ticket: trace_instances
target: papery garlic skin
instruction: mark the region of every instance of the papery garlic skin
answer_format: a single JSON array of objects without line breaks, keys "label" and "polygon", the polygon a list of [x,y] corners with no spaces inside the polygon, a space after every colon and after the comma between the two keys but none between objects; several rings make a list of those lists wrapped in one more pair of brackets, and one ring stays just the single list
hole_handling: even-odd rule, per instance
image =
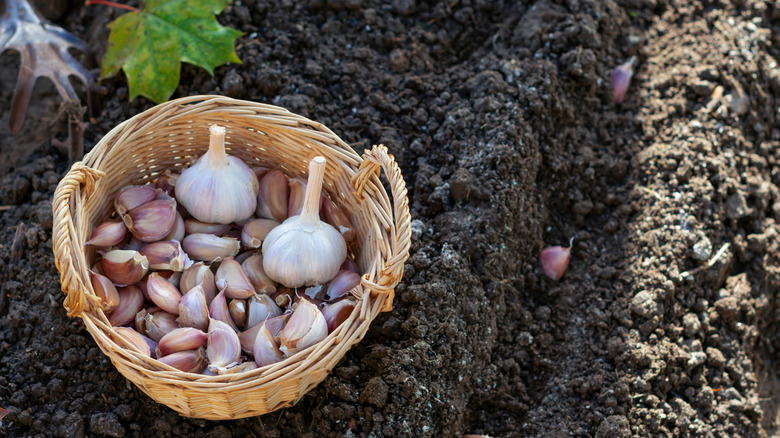
[{"label": "papery garlic skin", "polygon": [[227,224],[244,220],[252,216],[256,209],[259,184],[254,172],[240,159],[226,154],[224,141],[225,135],[225,127],[214,125],[210,129],[210,139],[209,150],[191,166],[183,171],[177,180],[175,188],[178,201],[182,204],[191,215],[201,222]]},{"label": "papery garlic skin", "polygon": [[280,225],[270,231],[263,243],[262,248],[264,257],[263,262],[264,269],[269,278],[291,288],[326,283],[336,275],[347,254],[345,241],[341,233],[332,226],[320,220],[319,216],[322,182],[326,164],[325,158],[318,156],[311,161],[303,211],[301,215],[289,218]]}]

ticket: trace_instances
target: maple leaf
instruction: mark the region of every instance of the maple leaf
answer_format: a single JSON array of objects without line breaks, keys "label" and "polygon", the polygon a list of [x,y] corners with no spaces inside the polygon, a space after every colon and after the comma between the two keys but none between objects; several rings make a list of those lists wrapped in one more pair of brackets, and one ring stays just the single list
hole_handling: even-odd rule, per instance
[{"label": "maple leaf", "polygon": [[130,100],[141,95],[157,103],[167,101],[178,86],[182,61],[202,67],[212,75],[214,68],[229,62],[241,63],[234,50],[234,41],[244,33],[220,24],[215,17],[233,0],[148,0],[142,9],[123,14],[110,24],[109,48],[101,63],[101,79],[115,76],[122,68],[128,79]]}]

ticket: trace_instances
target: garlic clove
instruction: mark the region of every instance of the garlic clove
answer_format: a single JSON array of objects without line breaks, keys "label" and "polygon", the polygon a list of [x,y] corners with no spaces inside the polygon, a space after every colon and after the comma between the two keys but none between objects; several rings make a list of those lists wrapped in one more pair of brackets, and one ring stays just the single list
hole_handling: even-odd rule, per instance
[{"label": "garlic clove", "polygon": [[564,248],[561,246],[546,247],[540,254],[540,259],[543,269],[545,275],[550,278],[557,281],[563,276],[570,260],[570,254],[574,238],[572,237],[568,248]]},{"label": "garlic clove", "polygon": [[246,275],[253,287],[255,292],[259,294],[271,294],[275,292],[277,287],[277,283],[270,279],[266,274],[263,267],[263,255],[258,253],[251,256],[242,263],[242,267]]},{"label": "garlic clove", "polygon": [[134,236],[130,238],[130,239],[124,246],[122,249],[127,250],[131,250],[136,251],[143,247],[146,244]]},{"label": "garlic clove", "polygon": [[301,214],[303,208],[303,204],[307,183],[306,179],[298,178],[292,178],[289,182],[289,194],[287,216],[290,217]]},{"label": "garlic clove", "polygon": [[262,324],[253,344],[253,354],[256,364],[260,367],[276,363],[282,360],[284,356],[278,345],[264,323]]},{"label": "garlic clove", "polygon": [[193,373],[202,373],[207,365],[207,359],[203,347],[196,350],[191,350],[181,351],[156,359],[165,364],[184,372]]},{"label": "garlic clove", "polygon": [[246,223],[242,229],[240,238],[241,240],[241,244],[246,248],[260,248],[264,239],[271,230],[280,224],[280,222],[269,219],[256,219]]},{"label": "garlic clove", "polygon": [[348,244],[352,242],[356,239],[356,233],[352,223],[348,216],[329,198],[323,194],[322,205],[322,210],[324,214],[325,222],[331,225],[340,232]]},{"label": "garlic clove", "polygon": [[213,124],[210,128],[209,150],[191,166],[183,170],[176,183],[176,194],[179,201],[193,217],[202,222],[226,224],[243,220],[251,216],[256,208],[259,183],[253,171],[239,158],[225,154],[225,128]]},{"label": "garlic clove", "polygon": [[275,169],[265,174],[259,184],[259,190],[257,198],[257,204],[256,213],[259,218],[272,219],[280,222],[287,219],[289,192],[289,188],[287,179],[281,169]]},{"label": "garlic clove", "polygon": [[296,308],[282,330],[279,335],[280,341],[280,350],[288,357],[317,343],[326,338],[328,334],[328,325],[321,311],[312,303],[302,298],[297,304]]},{"label": "garlic clove", "polygon": [[145,323],[146,323],[145,318],[148,313],[147,310],[143,308],[137,312],[134,318],[134,326],[135,330],[145,336],[149,336],[146,330]]},{"label": "garlic clove", "polygon": [[267,328],[277,344],[278,344],[278,335],[291,314],[283,314],[278,316],[268,318],[260,323],[248,328],[244,331],[238,334],[242,350],[249,354],[253,354],[253,345],[258,333],[264,324]]},{"label": "garlic clove", "polygon": [[321,198],[321,190],[326,164],[325,158],[319,156],[312,159],[309,169],[309,177],[303,213],[286,220],[267,235],[262,247],[264,256],[263,264],[266,274],[272,279],[288,287],[292,288],[329,282],[338,272],[339,268],[346,258],[346,242],[339,231],[319,219],[319,206]]},{"label": "garlic clove", "polygon": [[169,241],[177,241],[181,242],[185,236],[185,227],[184,220],[178,210],[176,214],[176,219],[174,225],[172,229],[162,240]]},{"label": "garlic clove", "polygon": [[137,251],[129,250],[112,250],[103,254],[102,262],[102,266],[106,276],[116,285],[123,286],[139,282],[147,273],[149,266],[148,259]]},{"label": "garlic clove", "polygon": [[226,367],[239,361],[241,353],[241,348],[239,339],[237,334],[227,323],[211,318],[208,330],[208,337],[206,351],[208,358],[210,368],[215,368]]},{"label": "garlic clove", "polygon": [[637,59],[634,55],[627,62],[618,66],[612,71],[611,75],[614,97],[614,102],[616,105],[621,103],[623,100],[630,84],[631,79],[633,75],[633,66]]},{"label": "garlic clove", "polygon": [[86,244],[92,245],[98,247],[110,247],[118,245],[124,240],[127,233],[127,229],[123,222],[117,221],[108,221],[101,224],[93,230]]},{"label": "garlic clove", "polygon": [[271,168],[262,166],[252,166],[251,169],[255,175],[258,181],[261,181],[264,176],[270,171],[272,170]]},{"label": "garlic clove", "polygon": [[182,273],[178,271],[166,270],[157,271],[158,274],[169,282],[173,286],[178,289],[179,283],[180,278]]},{"label": "garlic clove", "polygon": [[140,289],[136,286],[130,285],[118,289],[119,303],[117,307],[109,316],[109,323],[114,327],[127,325],[133,321],[136,315],[143,307],[144,299]]},{"label": "garlic clove", "polygon": [[246,323],[246,327],[250,328],[268,319],[281,315],[283,311],[269,295],[262,294],[260,295],[254,295],[247,300],[247,307],[246,311],[247,315]]},{"label": "garlic clove", "polygon": [[207,304],[210,304],[216,294],[216,288],[214,275],[211,271],[208,265],[206,265],[202,262],[198,262],[186,269],[182,274],[180,280],[179,289],[182,293],[186,293],[196,286],[200,285],[203,289]]},{"label": "garlic clove", "polygon": [[359,269],[355,261],[350,257],[348,255],[344,262],[340,268],[340,270],[348,270],[360,275]]},{"label": "garlic clove", "polygon": [[197,328],[203,331],[207,331],[209,314],[205,294],[202,285],[197,285],[183,295],[179,307],[179,314],[177,321],[181,327],[192,327]]},{"label": "garlic clove", "polygon": [[231,319],[235,324],[239,330],[243,330],[246,325],[246,312],[247,308],[246,304],[246,300],[240,299],[232,299],[228,305],[229,314],[231,317]]},{"label": "garlic clove", "polygon": [[328,329],[328,333],[332,333],[339,326],[350,317],[355,307],[355,302],[349,299],[345,299],[332,303],[323,303],[320,308],[323,315],[326,321]]},{"label": "garlic clove", "polygon": [[227,257],[235,256],[240,251],[240,245],[238,239],[220,237],[210,234],[197,233],[189,235],[185,237],[181,244],[184,250],[188,255],[192,259],[212,262],[221,260]]},{"label": "garlic clove", "polygon": [[144,328],[148,337],[157,342],[166,334],[175,329],[179,328],[178,322],[176,320],[176,315],[161,310],[151,313],[147,312],[144,316]]},{"label": "garlic clove", "polygon": [[217,288],[225,291],[228,298],[239,299],[244,299],[254,295],[255,291],[253,286],[240,264],[231,257],[226,257],[221,263],[215,274],[215,280]]},{"label": "garlic clove", "polygon": [[199,348],[206,342],[208,335],[204,332],[196,328],[188,327],[177,328],[164,335],[159,341],[155,351],[158,358],[163,357],[176,352],[188,350],[195,350]]},{"label": "garlic clove", "polygon": [[148,276],[146,284],[147,292],[151,301],[165,311],[175,315],[179,313],[179,306],[182,296],[177,288],[175,287],[158,273],[154,272]]},{"label": "garlic clove", "polygon": [[169,270],[179,272],[183,271],[193,263],[182,249],[180,242],[171,240],[149,243],[139,250],[140,254],[146,257],[149,262],[149,268],[159,270]]},{"label": "garlic clove", "polygon": [[209,305],[209,315],[211,319],[222,321],[230,326],[234,331],[238,332],[239,330],[232,318],[229,311],[228,304],[226,299],[225,290],[222,290]]},{"label": "garlic clove", "polygon": [[131,328],[125,327],[116,327],[114,329],[116,333],[130,343],[136,350],[142,354],[147,356],[152,357],[152,353],[150,346],[145,337]]},{"label": "garlic clove", "polygon": [[345,296],[360,284],[362,278],[357,274],[348,270],[340,270],[338,274],[334,278],[328,285],[326,295],[326,301],[332,301]]},{"label": "garlic clove", "polygon": [[217,236],[221,236],[231,228],[231,224],[209,223],[203,222],[193,218],[187,218],[184,222],[186,234],[212,234]]},{"label": "garlic clove", "polygon": [[172,199],[157,199],[141,205],[130,211],[123,216],[124,223],[132,234],[141,241],[146,242],[152,242],[161,240],[170,233],[176,222],[177,213],[176,210],[176,201]]},{"label": "garlic clove", "polygon": [[106,313],[114,311],[119,304],[119,297],[118,292],[115,286],[108,277],[96,273],[92,271],[90,271],[91,282],[95,295],[101,299],[101,307]]},{"label": "garlic clove", "polygon": [[148,185],[131,185],[122,188],[115,199],[115,209],[120,216],[120,217],[132,210],[157,198],[158,191],[155,187]]}]

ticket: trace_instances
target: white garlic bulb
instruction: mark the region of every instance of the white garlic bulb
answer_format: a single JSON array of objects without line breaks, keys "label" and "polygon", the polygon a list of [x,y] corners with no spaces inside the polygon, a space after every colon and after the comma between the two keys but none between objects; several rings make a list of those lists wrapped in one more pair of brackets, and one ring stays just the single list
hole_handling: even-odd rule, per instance
[{"label": "white garlic bulb", "polygon": [[330,225],[320,220],[319,215],[322,183],[326,164],[325,158],[318,156],[311,161],[309,168],[309,177],[306,190],[303,210],[300,215],[290,217],[269,232],[262,245],[263,257],[263,267],[269,278],[290,288],[327,283],[337,274],[346,257],[346,243],[340,232]]},{"label": "white garlic bulb", "polygon": [[225,127],[214,125],[210,129],[210,139],[209,150],[191,166],[183,171],[176,182],[175,191],[177,199],[193,217],[202,222],[225,224],[246,220],[255,212],[259,187],[257,178],[252,170],[240,159],[226,154],[224,141],[225,135]]}]

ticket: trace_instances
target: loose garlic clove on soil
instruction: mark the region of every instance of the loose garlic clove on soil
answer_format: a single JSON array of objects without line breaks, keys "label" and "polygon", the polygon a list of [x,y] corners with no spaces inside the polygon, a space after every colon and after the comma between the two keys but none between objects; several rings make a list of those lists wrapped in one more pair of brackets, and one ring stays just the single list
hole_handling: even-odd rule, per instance
[{"label": "loose garlic clove on soil", "polygon": [[320,221],[319,215],[322,183],[326,165],[326,158],[317,156],[311,161],[303,211],[301,215],[289,218],[269,233],[263,243],[264,270],[271,279],[291,288],[326,283],[335,276],[346,257],[346,243],[340,232],[327,223]]},{"label": "loose garlic clove on soil", "polygon": [[127,229],[123,222],[117,221],[108,221],[101,224],[93,230],[86,244],[106,248],[116,246],[124,240],[127,233]]},{"label": "loose garlic clove on soil", "polygon": [[611,76],[615,104],[619,104],[623,101],[633,75],[633,66],[637,59],[634,55],[627,62],[618,66],[612,71]]},{"label": "loose garlic clove on soil", "polygon": [[102,263],[103,270],[106,276],[116,285],[123,286],[136,283],[140,281],[148,271],[149,265],[148,259],[137,251],[127,250],[113,250],[103,254]]},{"label": "loose garlic clove on soil", "polygon": [[238,240],[234,238],[219,237],[211,234],[204,234],[203,233],[187,235],[181,243],[184,250],[192,260],[199,260],[212,262],[221,260],[227,257],[235,256],[240,251],[240,244]]},{"label": "loose garlic clove on soil", "polygon": [[183,171],[176,181],[176,194],[179,201],[193,217],[200,221],[210,223],[229,224],[247,219],[255,212],[259,187],[258,181],[254,173],[241,159],[225,154],[225,128],[213,124],[210,128],[209,150],[191,166]]},{"label": "loose garlic clove on soil", "polygon": [[557,281],[563,276],[568,265],[574,237],[572,237],[568,248],[564,248],[560,246],[555,246],[546,248],[541,252],[540,259],[543,269],[545,275],[550,278]]}]

